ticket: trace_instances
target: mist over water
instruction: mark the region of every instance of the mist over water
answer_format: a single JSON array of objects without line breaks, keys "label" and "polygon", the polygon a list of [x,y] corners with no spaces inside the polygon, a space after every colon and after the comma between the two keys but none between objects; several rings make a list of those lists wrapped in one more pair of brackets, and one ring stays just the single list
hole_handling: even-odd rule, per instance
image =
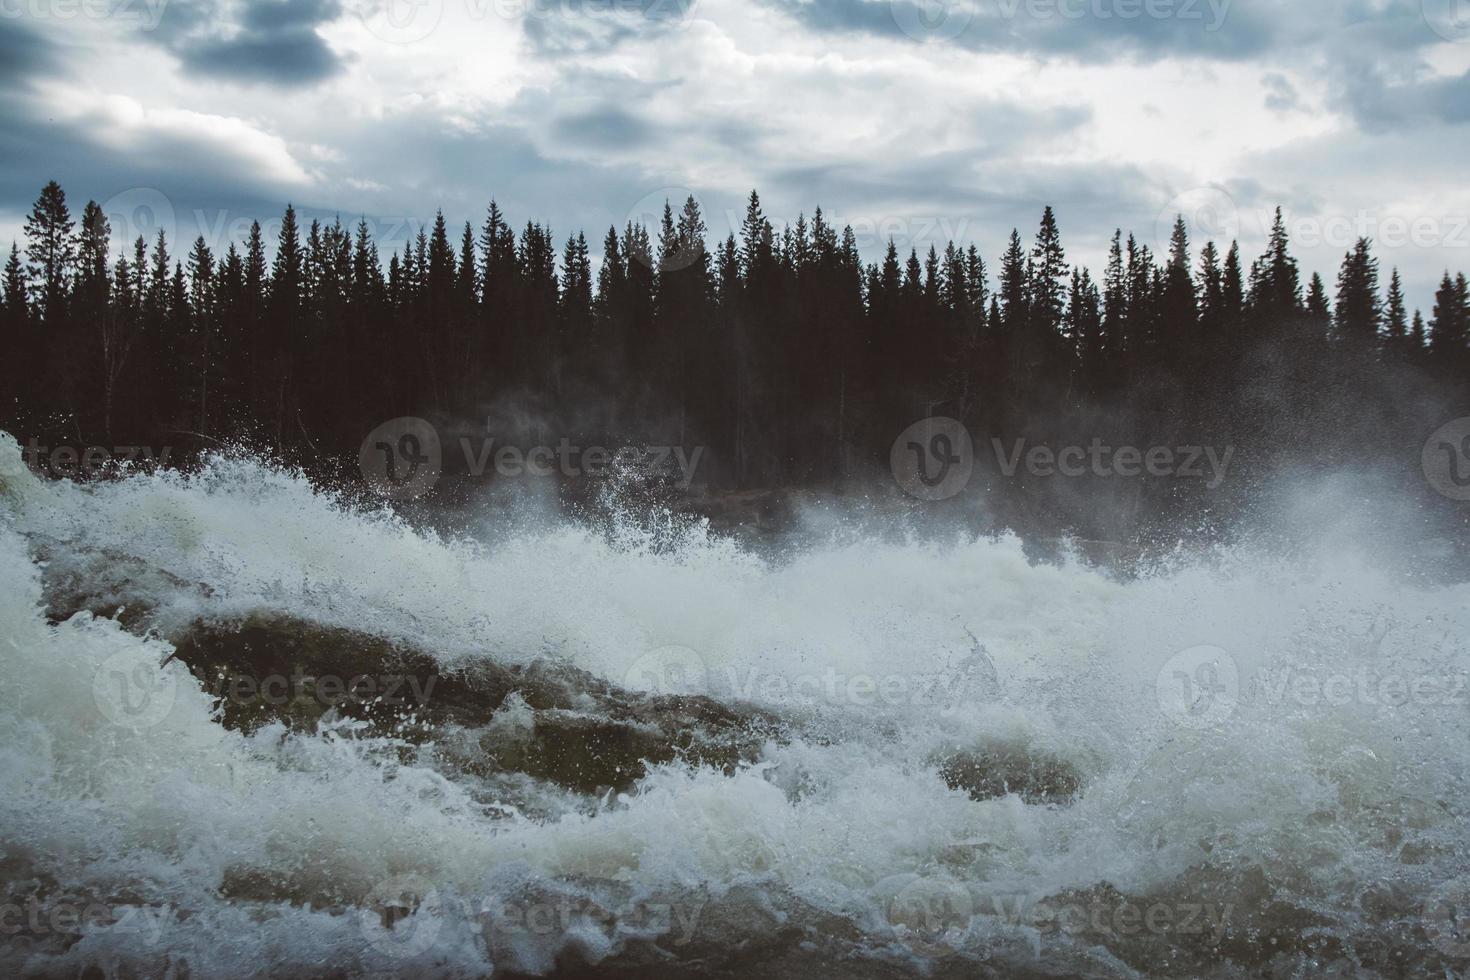
[{"label": "mist over water", "polygon": [[[1358,520],[1312,484],[1270,518],[1295,521],[1279,554],[1250,544],[1177,549],[1173,557],[1125,569],[1095,567],[1064,546],[1040,562],[1015,535],[921,534],[824,509],[783,544],[755,546],[694,519],[611,499],[596,515],[434,531],[254,459],[216,457],[193,473],[161,472],[84,485],[36,480],[7,436],[0,435],[0,860],[4,885],[0,959],[7,973],[59,976],[597,975],[620,976],[1446,976],[1470,966],[1466,842],[1470,837],[1470,584],[1415,573],[1415,545],[1389,553],[1381,514]],[[379,641],[428,654],[446,679],[479,666],[575,668],[650,701],[701,696],[769,721],[748,757],[723,767],[676,754],[625,785],[592,788],[478,756],[487,746],[522,746],[539,725],[608,722],[611,702],[584,693],[553,712],[514,692],[478,717],[414,736],[327,712],[307,731],[273,719],[250,729],[221,725],[216,694],[175,654],[204,628],[227,634],[261,621]]]}]

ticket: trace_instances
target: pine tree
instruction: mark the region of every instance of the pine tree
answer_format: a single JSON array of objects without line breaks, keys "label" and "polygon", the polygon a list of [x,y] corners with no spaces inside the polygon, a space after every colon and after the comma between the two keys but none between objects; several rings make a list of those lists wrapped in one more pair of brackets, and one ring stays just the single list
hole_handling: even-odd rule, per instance
[{"label": "pine tree", "polygon": [[306,260],[301,245],[294,207],[289,203],[284,212],[271,271],[267,303],[268,312],[260,334],[262,348],[259,369],[264,371],[258,408],[261,419],[269,424],[275,445],[282,447],[287,436],[287,418],[295,415],[295,407],[288,404],[288,397],[294,389],[295,366],[294,357],[302,345],[305,323]]},{"label": "pine tree", "polygon": [[88,201],[84,209],[79,231],[77,268],[79,283],[82,287],[106,282],[109,276],[108,255],[111,231],[109,221],[99,205],[94,201]]},{"label": "pine tree", "polygon": [[999,297],[1003,305],[1004,326],[1007,332],[1013,334],[1024,329],[1029,318],[1029,306],[1030,292],[1025,263],[1025,255],[1018,231],[1013,229],[1002,262],[1000,277],[1000,290]]},{"label": "pine tree", "polygon": [[770,223],[764,216],[758,194],[752,189],[741,229],[741,265],[746,281],[758,283],[763,280],[772,259],[773,241],[773,231]]},{"label": "pine tree", "polygon": [[262,307],[267,288],[267,280],[266,263],[261,226],[258,221],[253,220],[247,241],[247,248],[245,260],[245,269],[247,297],[256,307]]},{"label": "pine tree", "polygon": [[653,343],[652,329],[656,300],[655,263],[651,238],[645,226],[630,221],[625,227],[623,245],[627,275],[626,321],[628,330],[626,353],[629,369],[640,373],[648,365]]},{"label": "pine tree", "polygon": [[1310,282],[1305,311],[1308,319],[1319,327],[1325,336],[1332,323],[1332,315],[1325,289],[1325,285],[1319,273],[1313,273]]},{"label": "pine tree", "polygon": [[1411,330],[1408,343],[1408,349],[1409,359],[1414,362],[1420,361],[1428,351],[1429,342],[1425,322],[1421,311],[1416,308],[1413,316]]},{"label": "pine tree", "polygon": [[424,249],[415,258],[423,282],[422,337],[419,375],[423,396],[437,406],[445,405],[449,397],[450,376],[454,373],[456,363],[450,352],[454,345],[453,318],[460,305],[456,284],[457,271],[454,251],[449,239],[445,217],[441,208],[437,212]]},{"label": "pine tree", "polygon": [[1031,256],[1034,263],[1034,273],[1031,282],[1029,314],[1032,328],[1048,339],[1060,333],[1067,285],[1068,268],[1053,209],[1048,205],[1044,210]]},{"label": "pine tree", "polygon": [[[705,290],[711,267],[706,241],[707,228],[698,203],[691,194],[686,199],[680,213],[678,227],[678,233],[681,251],[685,259],[686,266],[694,268],[697,279],[696,286],[701,290]],[[707,295],[707,289],[698,295]]]},{"label": "pine tree", "polygon": [[1383,339],[1383,349],[1386,354],[1396,357],[1403,357],[1408,351],[1408,324],[1404,297],[1399,272],[1395,266],[1391,272],[1385,309],[1385,335]]},{"label": "pine tree", "polygon": [[738,486],[748,485],[759,462],[770,456],[772,447],[761,439],[768,415],[772,420],[780,409],[759,384],[770,373],[766,366],[777,362],[779,338],[774,316],[768,305],[773,299],[775,272],[774,228],[764,214],[758,193],[752,189],[739,233],[740,261],[742,280],[740,307],[731,313],[742,335],[736,342],[736,374],[734,395],[733,460],[734,479]]},{"label": "pine tree", "polygon": [[983,321],[988,293],[987,268],[976,246],[971,244],[965,254],[965,276],[968,289],[967,304],[977,322]]},{"label": "pine tree", "polygon": [[1068,334],[1078,353],[1081,369],[1083,392],[1095,396],[1094,380],[1102,374],[1101,366],[1105,353],[1099,291],[1093,282],[1089,270],[1084,268],[1079,271],[1074,269],[1067,314]]},{"label": "pine tree", "polygon": [[1224,283],[1218,250],[1214,241],[1208,241],[1201,251],[1199,266],[1199,279],[1202,290],[1200,301],[1200,317],[1202,324],[1209,328],[1218,328],[1225,314],[1224,305]]},{"label": "pine tree", "polygon": [[0,419],[16,417],[20,409],[33,404],[31,399],[33,367],[36,363],[37,345],[33,345],[27,298],[27,285],[18,245],[13,241],[0,284],[0,347],[12,351],[14,358],[8,370],[0,371]]},{"label": "pine tree", "polygon": [[487,369],[492,375],[508,379],[514,370],[513,333],[512,322],[517,295],[520,291],[519,272],[514,234],[496,201],[491,199],[478,243],[481,263],[480,292],[481,330],[486,351]]},{"label": "pine tree", "polygon": [[458,315],[463,322],[478,304],[479,274],[477,256],[475,250],[475,235],[471,224],[466,220],[462,230],[456,278],[456,286],[459,299],[458,306]]},{"label": "pine tree", "polygon": [[294,207],[288,203],[283,218],[270,278],[270,295],[272,315],[286,318],[276,324],[279,334],[290,337],[301,315],[306,274],[305,259],[301,246]]},{"label": "pine tree", "polygon": [[190,364],[187,379],[192,390],[193,410],[198,413],[194,421],[199,433],[209,435],[211,431],[211,400],[216,372],[216,290],[214,257],[204,238],[201,234],[196,239],[188,259],[190,287],[188,305],[192,314],[192,328],[189,340]]},{"label": "pine tree", "polygon": [[246,398],[248,391],[249,367],[247,358],[245,316],[250,304],[246,289],[245,261],[233,241],[216,267],[215,310],[216,334],[217,394],[211,399],[216,407],[212,414],[218,424],[227,427],[226,431],[237,434],[245,425]]},{"label": "pine tree", "polygon": [[59,325],[65,314],[65,307],[76,256],[76,244],[73,234],[74,225],[61,188],[54,179],[46,184],[25,221],[24,232],[28,242],[26,251],[36,313],[41,323],[49,327]]},{"label": "pine tree", "polygon": [[1221,299],[1222,305],[1222,320],[1227,324],[1235,322],[1243,312],[1245,300],[1245,290],[1238,242],[1233,241],[1227,254],[1222,277]]},{"label": "pine tree", "polygon": [[939,257],[935,246],[931,243],[923,262],[923,294],[925,311],[931,313],[937,313],[940,305],[941,279],[941,274]]},{"label": "pine tree", "polygon": [[1111,386],[1114,373],[1126,348],[1126,330],[1129,317],[1128,306],[1128,285],[1123,258],[1121,229],[1116,229],[1110,243],[1107,266],[1104,274],[1102,327],[1100,341],[1102,357],[1093,369],[1097,373],[1090,388],[1095,392],[1105,391]]},{"label": "pine tree", "polygon": [[111,287],[109,262],[110,224],[101,207],[90,199],[84,207],[78,230],[76,268],[69,305],[69,317],[60,337],[51,337],[52,354],[48,368],[49,382],[56,400],[75,410],[85,428],[93,429],[101,422],[101,364],[96,356],[98,327],[107,318]]},{"label": "pine tree", "polygon": [[603,378],[615,375],[621,368],[621,353],[626,341],[626,286],[628,274],[616,227],[611,225],[603,241],[603,253],[598,272],[594,309],[596,328],[592,349],[593,363],[600,368],[599,376]]},{"label": "pine tree", "polygon": [[1338,276],[1335,313],[1335,325],[1338,338],[1360,356],[1376,353],[1382,312],[1378,291],[1378,262],[1371,254],[1371,246],[1368,239],[1359,237],[1353,250],[1345,256]]},{"label": "pine tree", "polygon": [[118,392],[123,389],[126,369],[130,354],[141,333],[141,283],[135,270],[143,268],[145,246],[141,234],[134,243],[134,263],[130,266],[126,258],[120,254],[114,268],[112,298],[109,313],[101,322],[102,374],[102,433],[110,444],[115,444],[114,433],[115,410]]},{"label": "pine tree", "polygon": [[715,314],[717,321],[712,330],[715,346],[707,352],[708,366],[715,382],[704,391],[705,408],[711,415],[703,421],[718,458],[726,459],[724,477],[728,480],[737,475],[740,456],[740,429],[743,398],[747,397],[749,384],[749,359],[748,346],[741,335],[741,313],[744,303],[740,248],[732,231],[716,251],[714,268]]},{"label": "pine tree", "polygon": [[666,199],[661,217],[658,241],[658,269],[661,284],[664,275],[682,268],[682,258],[681,244],[675,223],[673,211],[670,202]]},{"label": "pine tree", "polygon": [[1183,359],[1184,352],[1190,349],[1198,316],[1197,301],[1190,266],[1189,244],[1187,227],[1181,214],[1176,218],[1171,237],[1169,256],[1164,274],[1164,281],[1160,304],[1159,340],[1161,345],[1160,353],[1166,363],[1177,367]]},{"label": "pine tree", "polygon": [[1432,319],[1429,326],[1429,352],[1437,369],[1447,375],[1453,375],[1462,368],[1467,348],[1467,337],[1470,333],[1470,324],[1466,324],[1470,313],[1466,308],[1465,296],[1447,270],[1436,293]]},{"label": "pine tree", "polygon": [[151,274],[149,275],[144,302],[145,309],[156,327],[164,326],[170,307],[171,258],[165,232],[161,227],[157,233],[154,244]]},{"label": "pine tree", "polygon": [[1140,245],[1131,233],[1126,241],[1125,256],[1126,305],[1129,319],[1123,332],[1127,340],[1125,376],[1130,376],[1142,367],[1153,354],[1157,347],[1156,319],[1158,291],[1155,287],[1155,272],[1152,251],[1145,245]]},{"label": "pine tree", "polygon": [[690,194],[681,208],[676,225],[671,223],[671,211],[666,203],[660,246],[659,304],[659,350],[655,364],[672,373],[666,376],[669,395],[675,410],[677,444],[684,445],[690,421],[691,397],[690,379],[693,372],[695,350],[701,346],[698,339],[709,326],[709,302],[712,294],[711,262],[706,243],[707,230],[698,201]]},{"label": "pine tree", "polygon": [[1261,318],[1296,315],[1302,308],[1299,274],[1296,259],[1289,253],[1289,240],[1282,209],[1277,206],[1267,249],[1253,267],[1249,303]]},{"label": "pine tree", "polygon": [[21,262],[18,244],[14,241],[3,273],[3,304],[6,315],[12,324],[25,317],[28,312],[26,278]]},{"label": "pine tree", "polygon": [[593,300],[591,268],[589,252],[584,234],[579,232],[575,237],[569,237],[564,250],[560,301],[561,321],[565,347],[576,370],[584,376],[590,375],[593,369],[592,337]]}]

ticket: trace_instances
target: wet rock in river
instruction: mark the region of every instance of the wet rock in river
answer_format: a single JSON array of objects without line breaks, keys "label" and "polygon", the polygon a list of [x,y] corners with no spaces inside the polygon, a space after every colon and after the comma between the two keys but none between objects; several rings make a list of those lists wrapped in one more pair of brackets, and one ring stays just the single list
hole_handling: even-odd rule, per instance
[{"label": "wet rock in river", "polygon": [[648,766],[680,760],[727,770],[754,759],[764,741],[785,729],[779,717],[751,707],[727,705],[702,696],[655,696],[626,691],[578,668],[546,660],[508,666],[484,657],[448,669],[428,654],[381,638],[285,617],[262,617],[234,624],[199,623],[176,641],[177,655],[215,699],[224,726],[248,732],[277,721],[296,731],[311,731],[329,712],[368,723],[368,732],[422,744],[450,728],[478,733],[478,752],[452,760],[459,768],[482,775],[498,771],[520,772],[584,794],[627,789],[647,772]]},{"label": "wet rock in river", "polygon": [[947,753],[936,759],[940,775],[951,789],[965,789],[973,799],[979,801],[1017,794],[1028,804],[1058,804],[1070,802],[1081,788],[1081,779],[1074,766],[1064,760],[1019,746],[992,745]]}]

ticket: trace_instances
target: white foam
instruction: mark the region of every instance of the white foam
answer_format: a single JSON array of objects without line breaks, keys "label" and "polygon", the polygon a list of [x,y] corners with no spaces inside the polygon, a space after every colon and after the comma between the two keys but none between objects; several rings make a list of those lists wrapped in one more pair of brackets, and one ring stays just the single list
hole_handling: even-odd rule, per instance
[{"label": "white foam", "polygon": [[[93,929],[46,966],[60,971],[103,962],[150,974],[183,957],[208,976],[293,971],[328,962],[347,971],[408,970],[470,976],[508,965],[545,970],[568,943],[595,959],[616,951],[638,928],[577,920],[543,933],[486,931],[485,908],[543,880],[614,882],[640,896],[726,893],[741,886],[852,918],[884,943],[896,936],[883,908],[914,877],[960,884],[975,895],[1045,897],[1106,882],[1130,895],[1187,891],[1201,867],[1269,869],[1281,896],[1317,908],[1331,929],[1354,929],[1363,881],[1389,881],[1416,902],[1459,873],[1467,827],[1466,699],[1384,704],[1381,687],[1328,703],[1306,697],[1313,680],[1353,675],[1463,679],[1470,666],[1470,587],[1406,587],[1357,560],[1281,563],[1230,554],[1123,584],[1080,564],[1030,564],[1015,538],[831,545],[771,563],[697,527],[669,544],[625,527],[612,538],[578,526],[508,535],[493,547],[418,531],[386,512],[363,512],[295,475],[246,460],[215,460],[196,475],[158,474],[87,487],[35,481],[0,440],[0,824],[9,877],[55,876],[80,900],[149,908],[156,930]],[[153,606],[161,633],[263,610],[411,641],[450,662],[475,655],[517,662],[552,653],[620,682],[649,653],[673,646],[696,654],[705,690],[808,713],[831,738],[769,745],[758,764],[731,775],[667,765],[602,810],[539,821],[493,813],[431,767],[401,763],[392,746],[336,729],[301,738],[272,727],[245,738],[211,719],[208,698],[162,639],[144,639],[82,613],[56,626],[45,623],[37,552],[85,577],[133,560],[173,576],[113,583]],[[977,802],[937,778],[934,758],[955,748],[1002,745],[1066,763],[1082,777],[1084,790],[1071,806],[1030,806],[1014,796]],[[1160,673],[1177,653],[1204,644],[1225,651],[1241,683],[1219,716],[1181,720],[1159,698]],[[405,874],[436,893],[437,905],[378,935],[355,912]],[[947,941],[980,948],[1006,929],[982,915]],[[525,726],[524,709],[512,703],[497,724]],[[1283,669],[1305,687],[1275,685]]]}]

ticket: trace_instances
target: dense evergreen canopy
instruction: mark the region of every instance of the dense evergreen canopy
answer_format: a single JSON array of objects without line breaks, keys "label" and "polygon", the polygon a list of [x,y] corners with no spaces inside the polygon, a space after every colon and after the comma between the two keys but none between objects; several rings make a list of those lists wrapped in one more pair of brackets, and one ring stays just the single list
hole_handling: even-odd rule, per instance
[{"label": "dense evergreen canopy", "polygon": [[608,228],[597,270],[580,231],[558,246],[551,229],[530,221],[517,233],[493,201],[482,226],[454,235],[442,216],[384,262],[365,223],[300,226],[288,205],[271,258],[257,222],[243,246],[216,256],[203,237],[183,247],[164,238],[113,243],[104,213],[90,201],[75,221],[55,181],[42,191],[4,270],[0,336],[9,355],[0,393],[0,424],[25,437],[107,445],[242,441],[302,462],[353,458],[363,435],[386,418],[484,419],[488,406],[521,405],[562,437],[705,446],[704,480],[723,488],[832,485],[865,479],[883,467],[892,439],[914,420],[939,413],[961,419],[977,436],[1236,445],[1248,467],[1324,461],[1413,447],[1463,395],[1470,365],[1470,305],[1465,276],[1445,273],[1429,322],[1407,312],[1397,269],[1380,296],[1380,268],[1366,239],[1345,256],[1332,297],[1318,274],[1303,283],[1279,209],[1266,251],[1244,270],[1237,242],[1193,243],[1182,217],[1162,258],[1120,229],[1101,275],[1069,265],[1056,215],[1046,207],[1030,249],[1016,230],[994,270],[972,245],[901,255],[891,242],[880,264],[863,264],[852,229],[832,226],[819,208],[790,227],[774,228],[753,191],[739,235],[711,244],[697,201],[668,202],[657,227]]}]

